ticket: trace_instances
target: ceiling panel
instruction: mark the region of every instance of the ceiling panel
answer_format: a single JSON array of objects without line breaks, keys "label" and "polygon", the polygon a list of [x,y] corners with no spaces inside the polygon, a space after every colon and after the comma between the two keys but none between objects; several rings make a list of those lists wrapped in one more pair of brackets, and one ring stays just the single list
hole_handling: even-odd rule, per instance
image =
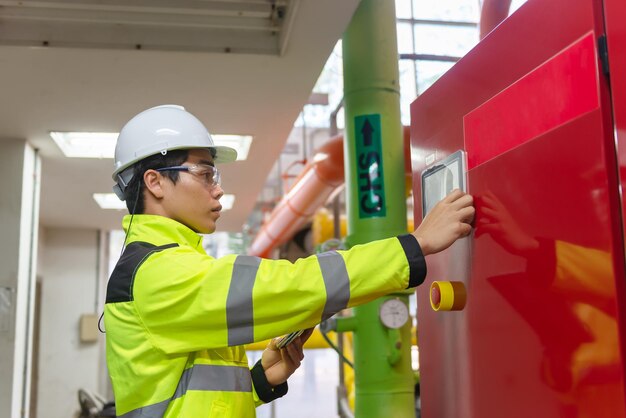
[{"label": "ceiling panel", "polygon": [[[64,157],[49,135],[49,131],[85,131],[118,132],[126,121],[142,110],[160,104],[170,103],[183,105],[203,122],[211,133],[254,135],[248,160],[222,165],[224,189],[236,197],[235,207],[220,218],[218,229],[238,232],[250,213],[272,166],[280,152],[302,107],[307,101],[326,60],[348,23],[359,0],[300,0],[292,11],[293,15],[288,37],[283,53],[223,53],[183,50],[111,49],[107,48],[9,45],[0,46],[0,148],[4,138],[23,138],[40,150],[43,159],[42,168],[41,222],[43,226],[118,229],[123,212],[98,209],[91,194],[111,191],[113,160],[71,159]],[[224,6],[245,5],[267,5],[268,1],[224,2],[151,0],[128,2],[91,2],[95,4],[130,4],[157,5],[164,8],[173,3],[187,5],[204,3]],[[1,3],[85,4],[89,1],[5,2]],[[77,39],[89,37],[89,23],[73,37]],[[0,32],[7,31],[6,21],[0,17]]]}]

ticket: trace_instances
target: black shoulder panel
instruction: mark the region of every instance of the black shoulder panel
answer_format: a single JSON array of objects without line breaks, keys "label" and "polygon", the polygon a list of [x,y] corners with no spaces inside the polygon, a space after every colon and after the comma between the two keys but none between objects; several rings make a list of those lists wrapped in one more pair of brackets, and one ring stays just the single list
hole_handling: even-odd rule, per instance
[{"label": "black shoulder panel", "polygon": [[168,248],[179,246],[175,243],[160,246],[138,241],[130,244],[126,247],[112,273],[107,286],[106,303],[112,303],[132,301],[133,297],[132,287],[135,273],[141,264],[152,254]]}]

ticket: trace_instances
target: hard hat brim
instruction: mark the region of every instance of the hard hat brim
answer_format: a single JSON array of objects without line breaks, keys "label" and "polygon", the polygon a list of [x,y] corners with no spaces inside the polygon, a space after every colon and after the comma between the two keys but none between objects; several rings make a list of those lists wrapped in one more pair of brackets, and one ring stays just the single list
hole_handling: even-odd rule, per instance
[{"label": "hard hat brim", "polygon": [[227,163],[232,162],[237,160],[237,151],[233,148],[225,146],[214,146],[210,148],[216,149],[216,155],[213,161],[217,164]]}]

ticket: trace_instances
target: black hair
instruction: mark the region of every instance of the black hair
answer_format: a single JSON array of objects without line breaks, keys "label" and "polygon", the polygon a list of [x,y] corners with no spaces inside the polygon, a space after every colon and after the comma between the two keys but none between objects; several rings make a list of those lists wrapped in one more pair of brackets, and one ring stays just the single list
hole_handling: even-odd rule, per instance
[{"label": "black hair", "polygon": [[[164,155],[160,153],[146,158],[138,162],[134,166],[134,174],[127,186],[125,190],[125,201],[130,214],[143,214],[145,209],[144,204],[144,198],[145,184],[143,180],[143,174],[148,170],[180,165],[186,161],[188,157],[188,150],[176,150],[169,151]],[[179,178],[179,171],[164,171],[160,173],[168,178],[175,184]]]}]

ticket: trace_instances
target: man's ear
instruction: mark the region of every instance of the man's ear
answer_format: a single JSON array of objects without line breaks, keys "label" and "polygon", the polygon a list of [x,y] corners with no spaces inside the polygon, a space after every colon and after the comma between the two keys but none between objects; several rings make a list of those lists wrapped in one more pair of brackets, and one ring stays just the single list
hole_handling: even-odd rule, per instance
[{"label": "man's ear", "polygon": [[146,189],[154,198],[159,199],[163,198],[164,194],[163,186],[164,178],[160,173],[153,169],[149,169],[144,172],[143,178]]}]

